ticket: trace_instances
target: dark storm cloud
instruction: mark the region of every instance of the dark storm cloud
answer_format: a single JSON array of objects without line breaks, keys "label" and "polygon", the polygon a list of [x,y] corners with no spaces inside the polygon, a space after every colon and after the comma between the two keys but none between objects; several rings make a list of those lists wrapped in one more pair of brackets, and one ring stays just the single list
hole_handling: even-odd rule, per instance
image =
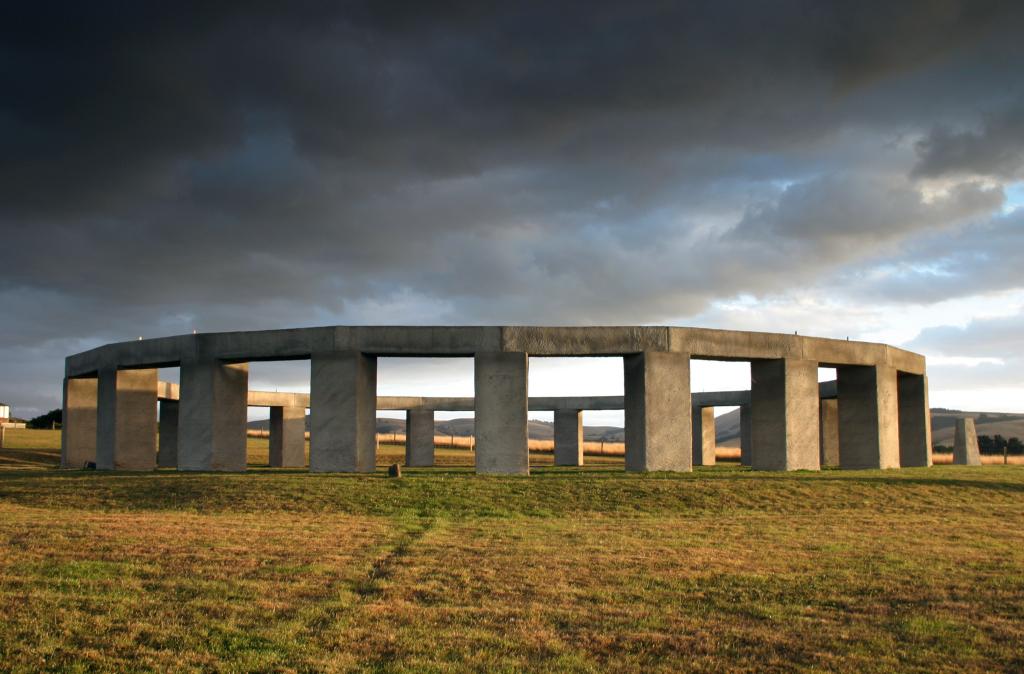
[{"label": "dark storm cloud", "polygon": [[[976,179],[1018,175],[1022,11],[1018,3],[931,1],[915,2],[500,3],[84,3],[4,9],[0,21],[0,221],[3,234],[0,298],[8,309],[0,343],[26,363],[60,361],[70,346],[155,334],[338,322],[647,322],[692,315],[716,298],[773,292],[818,281],[832,269],[885,255],[909,237],[954,230],[999,210],[1003,192]],[[932,199],[926,182],[953,176],[946,196]]]}]

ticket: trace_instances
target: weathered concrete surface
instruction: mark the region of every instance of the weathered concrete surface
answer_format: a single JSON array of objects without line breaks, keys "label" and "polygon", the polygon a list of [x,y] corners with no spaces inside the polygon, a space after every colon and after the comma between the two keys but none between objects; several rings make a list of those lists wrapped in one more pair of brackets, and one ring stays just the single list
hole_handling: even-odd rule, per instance
[{"label": "weathered concrete surface", "polygon": [[583,466],[583,418],[581,410],[563,409],[556,409],[554,416],[554,464],[558,466]]},{"label": "weathered concrete surface", "polygon": [[838,399],[820,399],[819,427],[820,441],[820,463],[822,467],[838,467],[840,463]]},{"label": "weathered concrete surface", "polygon": [[435,454],[434,437],[435,429],[433,409],[424,409],[414,408],[406,411],[406,453],[405,462],[407,467],[427,467],[435,465]]},{"label": "weathered concrete surface", "polygon": [[529,474],[529,463],[527,417],[528,358],[526,353],[478,353],[475,358],[474,373],[475,385],[476,473]]},{"label": "weathered concrete surface", "polygon": [[157,402],[157,369],[119,370],[105,368],[99,371],[97,394],[98,405],[97,422],[96,467],[101,470],[153,470],[156,466]]},{"label": "weathered concrete surface", "polygon": [[330,327],[186,335],[110,344],[66,358],[66,377],[92,376],[104,367],[153,368],[175,366],[187,360],[211,358],[231,362],[270,360],[307,359],[314,353],[357,351],[374,356],[466,356],[489,352],[524,352],[537,356],[620,356],[657,351],[693,354],[695,358],[726,360],[774,359],[814,360],[825,366],[858,365],[884,365],[914,374],[925,374],[923,356],[882,344],[806,337],[794,335],[676,327],[634,326],[608,327],[535,327],[531,326],[493,327],[334,326]]},{"label": "weathered concrete surface", "polygon": [[813,361],[790,359],[751,361],[751,381],[752,440],[755,450],[752,457],[752,468],[762,470],[816,470],[820,469],[819,454],[819,404],[817,374],[817,364]]},{"label": "weathered concrete surface", "polygon": [[742,466],[750,466],[752,462],[753,443],[752,442],[752,424],[750,403],[740,406],[740,461]]},{"label": "weathered concrete surface", "polygon": [[956,420],[953,454],[953,464],[960,465],[980,466],[981,462],[974,419],[968,417]]},{"label": "weathered concrete surface", "polygon": [[246,442],[248,363],[230,364],[211,359],[184,362],[181,367],[178,443],[178,470],[242,471],[246,470]]},{"label": "weathered concrete surface", "polygon": [[98,383],[95,378],[85,378],[71,379],[65,378],[64,385],[61,460],[61,468],[82,468],[87,462],[96,462],[97,422],[97,389]]},{"label": "weathered concrete surface", "polygon": [[899,409],[898,415],[899,425],[900,464],[904,467],[924,467],[932,465],[932,447],[930,414],[926,376],[902,373],[897,378]]},{"label": "weathered concrete surface", "polygon": [[377,441],[376,436],[376,358],[359,352],[347,351],[314,354],[311,360],[311,403],[310,470],[314,472],[371,472],[375,470]]},{"label": "weathered concrete surface", "polygon": [[288,405],[270,407],[269,429],[269,466],[287,468],[306,466],[305,435],[305,406]]},{"label": "weathered concrete surface", "polygon": [[699,407],[694,405],[692,411],[692,460],[694,466],[711,466],[716,464],[716,427],[714,411],[714,407]]},{"label": "weathered concrete surface", "polygon": [[178,464],[178,437],[179,415],[179,401],[163,399],[159,401],[158,444],[157,466],[163,468],[176,468]]},{"label": "weathered concrete surface", "polygon": [[840,466],[849,469],[879,469],[898,468],[900,464],[897,385],[896,369],[886,366],[847,366],[838,368]]},{"label": "weathered concrete surface", "polygon": [[692,445],[690,377],[690,359],[688,353],[652,352],[624,356],[625,418],[625,462],[627,471],[692,471]]}]

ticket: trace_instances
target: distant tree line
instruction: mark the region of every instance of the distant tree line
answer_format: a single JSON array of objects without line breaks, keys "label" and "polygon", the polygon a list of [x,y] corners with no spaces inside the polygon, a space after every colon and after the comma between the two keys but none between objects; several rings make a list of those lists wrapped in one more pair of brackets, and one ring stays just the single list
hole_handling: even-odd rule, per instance
[{"label": "distant tree line", "polygon": [[[985,435],[978,435],[978,441],[979,453],[984,454],[1002,455],[1005,449],[1007,454],[1012,455],[1019,455],[1024,454],[1024,443],[1017,437],[1006,438],[999,434],[993,436]],[[951,453],[954,448],[942,445],[934,445],[934,451],[942,453]]]},{"label": "distant tree line", "polygon": [[26,424],[28,428],[37,429],[44,429],[61,428],[62,424],[62,409],[58,408],[51,411],[43,415],[38,416],[29,420]]}]

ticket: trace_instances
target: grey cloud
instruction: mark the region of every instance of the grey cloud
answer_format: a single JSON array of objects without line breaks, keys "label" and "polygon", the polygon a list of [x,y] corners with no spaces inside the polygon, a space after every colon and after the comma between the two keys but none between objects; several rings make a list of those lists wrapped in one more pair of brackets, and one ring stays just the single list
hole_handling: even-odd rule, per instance
[{"label": "grey cloud", "polygon": [[[791,0],[780,3],[588,3],[575,8],[549,3],[383,5],[379,3],[72,4],[59,8],[10,8],[0,23],[0,232],[0,294],[11,317],[0,332],[5,354],[43,343],[59,345],[31,356],[59,377],[59,353],[73,344],[182,332],[345,322],[651,322],[699,313],[710,301],[740,293],[777,293],[882,256],[929,231],[951,231],[999,206],[999,192],[964,182],[947,197],[928,204],[906,176],[916,158],[908,141],[944,124],[974,123],[979,110],[1012,110],[1022,57],[1020,4],[993,2],[822,3]],[[22,366],[0,354],[3,375]],[[13,393],[6,376],[0,378],[0,398]]]},{"label": "grey cloud", "polygon": [[914,174],[921,177],[958,176],[987,176],[1012,180],[1024,177],[1024,108],[1015,108],[986,121],[980,130],[956,131],[943,126],[934,128],[917,145],[919,160],[914,169]]}]

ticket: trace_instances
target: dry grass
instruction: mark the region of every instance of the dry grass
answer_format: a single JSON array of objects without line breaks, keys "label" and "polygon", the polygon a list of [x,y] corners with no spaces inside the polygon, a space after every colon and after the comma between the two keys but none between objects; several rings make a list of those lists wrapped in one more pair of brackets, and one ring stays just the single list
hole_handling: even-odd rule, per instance
[{"label": "dry grass", "polygon": [[[338,672],[503,671],[635,672],[662,671],[1014,672],[1024,668],[1024,467],[1000,466],[772,474],[721,466],[682,475],[627,475],[617,466],[582,469],[537,468],[532,478],[477,478],[465,466],[405,471],[407,477],[310,475],[302,471],[255,469],[246,474],[112,473],[44,470],[0,471],[0,671],[88,671]],[[465,461],[467,450],[439,450],[439,456]],[[402,448],[384,445],[382,456],[398,455]]]}]

